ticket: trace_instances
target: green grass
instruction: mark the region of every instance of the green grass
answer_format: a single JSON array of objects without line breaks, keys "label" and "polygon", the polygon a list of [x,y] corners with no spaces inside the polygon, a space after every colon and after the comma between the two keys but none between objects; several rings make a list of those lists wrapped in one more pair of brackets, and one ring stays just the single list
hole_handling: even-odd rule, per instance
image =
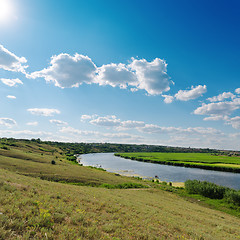
[{"label": "green grass", "polygon": [[[114,173],[106,173],[97,169],[85,167],[75,164],[71,164],[74,162],[67,161],[62,152],[58,149],[51,148],[43,154],[38,145],[36,146],[33,144],[25,144],[21,143],[21,144],[14,147],[10,147],[10,150],[0,149],[0,168],[16,172],[23,175],[30,176],[52,181],[59,181],[69,183],[78,183],[82,185],[99,186],[103,184],[122,184],[128,182],[139,182],[136,180],[131,178],[127,178],[120,176],[116,177]],[[57,164],[51,164],[53,159]],[[47,149],[47,145],[43,147]]]},{"label": "green grass", "polygon": [[157,163],[173,165],[179,166],[192,167],[224,171],[240,172],[240,157],[234,156],[230,156],[214,155],[207,153],[164,153],[148,152],[144,152],[146,153],[140,152],[142,153],[119,153],[115,154],[115,155],[134,160],[150,162]]},{"label": "green grass", "polygon": [[[12,143],[8,150],[0,149],[0,239],[91,239],[95,240],[104,239],[182,239],[240,239],[240,218],[233,216],[236,212],[229,214],[209,208],[209,206],[216,208],[217,203],[201,196],[193,196],[185,193],[184,189],[175,188],[168,185],[120,176],[96,169],[80,166],[66,160],[66,155],[62,150],[42,144],[21,141]],[[55,165],[51,164],[52,159],[57,163]],[[220,209],[224,207],[218,202]],[[43,151],[38,148],[47,149]],[[195,197],[202,200],[197,201]]]},{"label": "green grass", "polygon": [[24,176],[5,170],[0,170],[0,216],[0,239],[27,239],[31,238],[38,239],[113,239],[114,237],[118,239],[238,239],[240,235],[240,228],[239,230],[240,219],[224,213],[198,205],[194,202],[190,202],[172,193],[155,188],[149,188],[137,190],[125,189],[113,189],[95,188],[83,186],[76,186],[46,181],[35,178]]}]

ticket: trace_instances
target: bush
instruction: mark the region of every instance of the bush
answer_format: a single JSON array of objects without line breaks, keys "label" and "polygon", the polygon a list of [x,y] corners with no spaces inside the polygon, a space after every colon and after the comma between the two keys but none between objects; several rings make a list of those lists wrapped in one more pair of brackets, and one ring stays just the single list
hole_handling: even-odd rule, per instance
[{"label": "bush", "polygon": [[71,161],[75,162],[77,158],[75,156],[71,155],[72,156],[68,156],[66,157],[68,161]]},{"label": "bush", "polygon": [[5,146],[1,146],[0,148],[5,150],[9,150],[11,149]]},{"label": "bush", "polygon": [[55,165],[57,163],[53,160],[52,159],[51,164]]},{"label": "bush", "polygon": [[240,191],[230,190],[228,192],[227,190],[224,196],[225,199],[229,202],[236,204],[240,206]]},{"label": "bush", "polygon": [[185,188],[188,193],[193,194],[200,194],[200,195],[214,199],[221,199],[223,198],[226,191],[230,189],[225,187],[224,187],[216,185],[216,184],[205,181],[202,182],[197,180],[187,180],[185,183]]},{"label": "bush", "polygon": [[102,187],[110,189],[121,189],[136,188],[145,188],[147,187],[141,184],[135,183],[121,183],[123,184],[119,184],[113,185],[115,184],[111,185],[113,184],[103,184],[99,186]]}]

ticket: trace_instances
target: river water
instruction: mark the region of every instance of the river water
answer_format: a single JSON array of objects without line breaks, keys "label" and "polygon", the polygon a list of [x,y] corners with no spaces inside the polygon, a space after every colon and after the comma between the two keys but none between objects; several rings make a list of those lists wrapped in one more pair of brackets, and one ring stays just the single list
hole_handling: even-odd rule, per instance
[{"label": "river water", "polygon": [[107,170],[107,171],[129,176],[137,176],[145,178],[154,178],[156,175],[161,181],[174,182],[183,182],[189,179],[193,180],[194,179],[212,182],[224,186],[240,190],[240,173],[236,173],[215,171],[193,168],[189,168],[174,166],[150,163],[135,161],[114,156],[114,153],[95,153],[93,154],[86,154],[80,155],[79,159],[81,164],[88,166],[101,167]]}]

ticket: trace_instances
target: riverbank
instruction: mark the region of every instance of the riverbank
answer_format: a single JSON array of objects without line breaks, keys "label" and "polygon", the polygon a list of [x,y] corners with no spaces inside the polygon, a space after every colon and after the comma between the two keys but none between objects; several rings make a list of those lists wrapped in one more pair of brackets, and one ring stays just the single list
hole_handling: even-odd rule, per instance
[{"label": "riverbank", "polygon": [[236,173],[240,173],[240,157],[224,156],[213,155],[205,153],[152,153],[150,152],[144,153],[115,153],[115,156],[117,156],[128,159],[144,162],[176,166],[179,166],[191,168],[197,168],[216,171],[231,172]]},{"label": "riverbank", "polygon": [[0,239],[91,239],[95,240],[104,239],[195,239],[238,239],[240,232],[239,228],[240,222],[239,211],[228,208],[226,214],[226,204],[219,208],[209,204],[200,196],[195,196],[186,195],[185,190],[156,182],[146,181],[135,178],[121,176],[96,169],[77,165],[67,159],[66,151],[49,145],[30,141],[18,141],[4,142],[4,148],[0,149]]}]

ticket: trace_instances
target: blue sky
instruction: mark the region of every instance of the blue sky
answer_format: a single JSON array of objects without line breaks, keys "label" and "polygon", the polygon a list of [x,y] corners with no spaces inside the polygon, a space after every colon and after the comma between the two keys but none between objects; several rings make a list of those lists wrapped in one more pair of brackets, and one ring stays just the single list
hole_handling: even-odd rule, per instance
[{"label": "blue sky", "polygon": [[239,1],[160,1],[106,1],[91,0],[87,1],[7,0],[0,0],[0,136],[5,137],[28,138],[40,138],[44,140],[83,142],[108,142],[200,147],[239,150],[240,144],[240,59],[240,5]]}]

